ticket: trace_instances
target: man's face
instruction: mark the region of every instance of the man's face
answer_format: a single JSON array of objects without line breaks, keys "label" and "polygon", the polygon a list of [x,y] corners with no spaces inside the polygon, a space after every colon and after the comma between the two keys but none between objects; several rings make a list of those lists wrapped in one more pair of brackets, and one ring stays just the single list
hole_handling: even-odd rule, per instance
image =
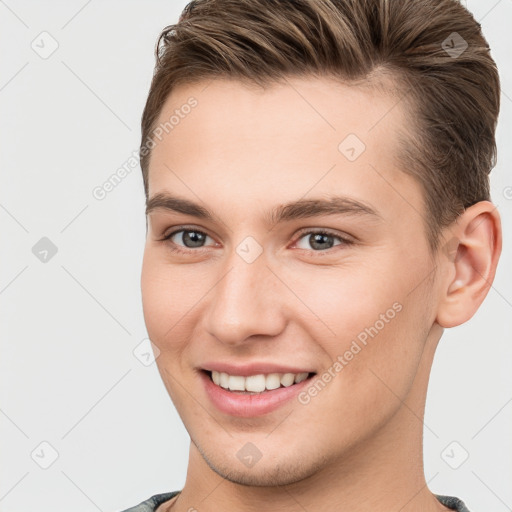
[{"label": "man's face", "polygon": [[[439,332],[430,331],[436,316],[432,278],[434,269],[424,229],[424,205],[419,184],[395,166],[397,128],[407,132],[408,124],[403,106],[395,99],[367,89],[340,85],[326,79],[290,79],[287,84],[264,89],[248,88],[239,82],[220,80],[177,88],[165,103],[159,121],[164,124],[179,109],[172,128],[153,149],[149,177],[149,200],[162,193],[191,202],[212,214],[210,218],[159,207],[150,210],[142,274],[143,308],[148,334],[160,352],[157,363],[162,379],[191,437],[193,445],[212,469],[230,480],[252,485],[286,484],[314,474],[319,469],[354,457],[366,448],[402,440],[406,421],[422,425],[411,410],[420,408],[430,361],[424,347],[436,344]],[[223,386],[282,386],[253,395],[226,390],[209,379],[213,369],[234,376],[265,375],[248,380],[220,376]],[[306,373],[315,375],[293,385],[278,373]],[[342,197],[334,212],[319,208],[320,202]],[[305,208],[278,208],[297,201],[306,202]],[[182,107],[194,96],[194,108]]]}]

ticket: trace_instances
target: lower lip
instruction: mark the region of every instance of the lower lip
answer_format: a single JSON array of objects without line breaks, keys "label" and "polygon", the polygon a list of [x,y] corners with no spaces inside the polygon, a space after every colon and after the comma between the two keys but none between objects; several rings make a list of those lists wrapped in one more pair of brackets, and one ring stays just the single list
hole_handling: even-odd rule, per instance
[{"label": "lower lip", "polygon": [[252,417],[267,414],[275,410],[286,402],[290,401],[305,387],[310,383],[312,376],[299,383],[287,387],[283,387],[267,391],[257,394],[243,394],[229,391],[213,383],[209,375],[205,372],[201,370],[200,377],[202,378],[207,395],[216,407],[222,412],[233,416],[244,417]]}]

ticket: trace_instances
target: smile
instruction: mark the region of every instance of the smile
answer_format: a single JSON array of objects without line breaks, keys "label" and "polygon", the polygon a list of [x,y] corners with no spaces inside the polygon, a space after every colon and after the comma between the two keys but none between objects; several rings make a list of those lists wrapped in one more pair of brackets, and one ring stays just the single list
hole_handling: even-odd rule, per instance
[{"label": "smile", "polygon": [[255,417],[271,413],[286,403],[290,403],[310,382],[316,373],[312,372],[282,373],[260,373],[242,376],[214,370],[204,370],[199,372],[200,377],[203,382],[204,390],[209,401],[218,411],[232,417]]},{"label": "smile", "polygon": [[242,392],[245,394],[256,393],[260,393],[277,389],[281,387],[288,387],[301,382],[308,378],[308,372],[296,373],[279,373],[259,374],[247,376],[242,376],[230,375],[224,372],[212,371],[210,375],[213,382],[218,386],[231,391]]}]

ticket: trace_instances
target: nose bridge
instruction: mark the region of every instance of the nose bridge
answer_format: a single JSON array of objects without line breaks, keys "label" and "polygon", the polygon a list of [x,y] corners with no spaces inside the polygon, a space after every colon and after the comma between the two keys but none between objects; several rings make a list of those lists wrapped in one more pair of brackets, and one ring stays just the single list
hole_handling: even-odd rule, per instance
[{"label": "nose bridge", "polygon": [[223,276],[212,291],[212,295],[209,304],[206,323],[207,330],[221,342],[233,344],[241,343],[251,335],[276,336],[284,328],[284,320],[281,309],[278,305],[273,290],[273,285],[271,281],[275,278],[267,267],[267,261],[263,252],[256,256],[249,240],[246,246],[243,242],[232,251],[223,268]]}]

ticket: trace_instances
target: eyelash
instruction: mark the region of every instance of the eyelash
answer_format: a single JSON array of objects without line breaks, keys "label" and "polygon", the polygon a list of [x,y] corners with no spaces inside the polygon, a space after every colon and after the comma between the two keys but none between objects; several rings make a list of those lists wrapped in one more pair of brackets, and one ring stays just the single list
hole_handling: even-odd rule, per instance
[{"label": "eyelash", "polygon": [[201,247],[195,249],[191,248],[183,248],[170,240],[175,234],[182,232],[191,232],[198,233],[205,236],[208,236],[206,232],[193,228],[182,227],[182,228],[173,231],[167,235],[157,241],[167,242],[171,251],[176,253],[183,254],[200,253],[207,248]]},{"label": "eyelash", "polygon": [[[183,254],[200,253],[207,249],[207,247],[191,248],[184,248],[176,244],[170,240],[175,234],[182,232],[191,232],[198,233],[206,237],[210,235],[198,229],[185,227],[180,227],[182,228],[173,231],[157,241],[167,242],[171,251],[176,253]],[[317,230],[306,230],[299,232],[296,243],[307,235],[320,234],[330,236],[339,240],[341,245],[349,246],[354,244],[354,241],[348,238],[343,237],[326,229],[319,229]],[[336,245],[326,250],[318,250],[298,249],[318,254],[323,254],[328,253],[336,247]]]}]

